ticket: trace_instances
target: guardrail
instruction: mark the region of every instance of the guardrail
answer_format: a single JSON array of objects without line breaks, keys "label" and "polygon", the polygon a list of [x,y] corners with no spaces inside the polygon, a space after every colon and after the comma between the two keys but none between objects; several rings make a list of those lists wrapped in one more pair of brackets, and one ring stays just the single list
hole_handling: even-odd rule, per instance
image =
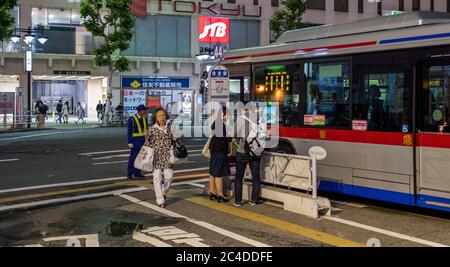
[{"label": "guardrail", "polygon": [[37,116],[29,115],[24,115],[18,116],[10,114],[2,114],[4,115],[0,115],[0,119],[2,127],[4,130],[9,129],[15,129],[28,128],[28,126],[33,127],[33,128],[38,126],[38,123]]},{"label": "guardrail", "polygon": [[312,193],[313,199],[317,199],[318,182],[317,179],[317,160],[325,159],[326,153],[322,158],[310,152],[311,156],[303,156],[271,152],[264,152],[262,161],[263,173],[262,181],[287,187],[300,189]]}]

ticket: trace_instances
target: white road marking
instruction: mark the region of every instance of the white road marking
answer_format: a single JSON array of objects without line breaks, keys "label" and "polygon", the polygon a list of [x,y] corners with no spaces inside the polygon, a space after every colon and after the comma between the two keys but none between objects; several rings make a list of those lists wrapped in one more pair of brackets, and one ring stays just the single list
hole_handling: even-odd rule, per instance
[{"label": "white road marking", "polygon": [[0,206],[0,211],[7,211],[24,208],[36,207],[44,205],[59,203],[74,201],[79,200],[89,199],[108,196],[113,195],[117,196],[123,194],[128,193],[141,192],[139,191],[150,190],[145,187],[136,187],[134,188],[125,189],[91,194],[69,197],[52,199],[48,200],[38,201],[26,203],[17,204],[5,206]]},{"label": "white road marking", "polygon": [[95,166],[100,165],[104,165],[113,164],[126,163],[129,161],[127,160],[123,160],[125,161],[121,161],[105,162],[97,163],[93,163],[91,164]]},{"label": "white road marking", "polygon": [[321,218],[349,225],[355,227],[386,235],[405,240],[417,243],[434,247],[448,247],[448,245],[446,245],[426,240],[406,235],[387,230],[358,223],[340,218],[338,218],[330,216],[322,216]]},{"label": "white road marking", "polygon": [[[88,184],[97,183],[108,182],[115,181],[126,180],[127,176],[123,176],[121,177],[103,178],[101,179],[87,180],[71,182],[63,183],[59,183],[43,185],[26,187],[16,188],[1,190],[0,189],[0,194],[24,191],[41,189],[59,187]],[[178,170],[174,170],[174,173],[192,172],[199,171],[207,170],[210,168],[208,167],[200,167],[202,168],[184,169]],[[148,175],[151,177],[152,175],[153,174]],[[198,180],[201,181],[203,180]],[[175,184],[177,183],[172,183]]]},{"label": "white road marking", "polygon": [[124,157],[128,157],[131,155],[129,154],[119,154],[117,155],[106,156],[104,157],[92,158],[92,160],[101,160],[113,158]]},{"label": "white road marking", "polygon": [[[171,184],[172,186],[183,185],[192,185],[192,182],[190,181],[184,181],[180,182],[174,182]],[[206,179],[202,179],[196,180],[194,181],[199,183],[202,182],[206,182],[210,180],[208,178],[204,178]]]},{"label": "white road marking", "polygon": [[144,243],[148,243],[154,246],[159,247],[172,247],[172,246],[155,238],[149,236],[143,233],[139,232],[134,232],[132,236],[133,239]]},{"label": "white road marking", "polygon": [[5,141],[12,140],[23,139],[37,137],[45,136],[49,135],[53,135],[67,133],[72,133],[83,132],[81,131],[67,131],[65,132],[56,132],[46,133],[30,135],[25,136],[13,137],[0,139],[0,141]]},{"label": "white road marking", "polygon": [[70,240],[85,239],[85,247],[100,247],[99,241],[98,234],[88,234],[90,235],[86,235],[66,236],[56,237],[46,238],[42,239],[47,242],[58,241],[66,240]]},{"label": "white road marking", "polygon": [[202,184],[195,183],[191,182],[193,183],[187,183],[187,184],[192,186],[201,188],[205,188],[206,186]]},{"label": "white road marking", "polygon": [[20,160],[16,158],[14,159],[6,159],[0,160],[0,162],[7,162],[18,161]]},{"label": "white road marking", "polygon": [[113,153],[130,152],[130,149],[126,149],[122,150],[118,150],[104,151],[93,152],[81,153],[77,155],[79,156],[88,156],[104,154]]},{"label": "white road marking", "polygon": [[128,195],[119,195],[120,198],[126,199],[134,203],[148,208],[158,212],[174,218],[179,218],[183,219],[212,231],[216,232],[222,235],[236,240],[243,243],[258,247],[270,247],[269,245],[250,239],[246,237],[227,230],[216,226],[206,222],[190,218],[174,212],[164,208],[160,208],[160,207],[147,202],[142,201],[136,198],[132,197]]}]

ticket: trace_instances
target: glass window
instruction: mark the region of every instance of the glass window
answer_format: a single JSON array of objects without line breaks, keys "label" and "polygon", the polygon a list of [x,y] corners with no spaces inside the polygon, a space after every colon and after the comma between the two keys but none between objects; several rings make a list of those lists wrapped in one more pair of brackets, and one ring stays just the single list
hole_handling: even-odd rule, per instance
[{"label": "glass window", "polygon": [[271,0],[271,6],[274,7],[279,7],[279,0]]},{"label": "glass window", "polygon": [[47,9],[43,8],[32,8],[32,23],[33,27],[40,25],[48,25],[48,16]]},{"label": "glass window", "polygon": [[358,89],[353,94],[353,120],[367,120],[368,130],[377,131],[390,131],[399,132],[403,131],[403,126],[407,125],[406,129],[411,130],[409,118],[410,112],[410,100],[409,91],[405,86],[405,74],[401,71],[394,70],[390,71],[375,71],[363,74],[361,83]]},{"label": "glass window", "polygon": [[230,20],[230,49],[235,49],[251,47],[255,47],[260,45],[260,22],[255,20]]},{"label": "glass window", "polygon": [[348,0],[334,0],[334,9],[335,11],[348,12]]},{"label": "glass window", "polygon": [[305,125],[318,125],[340,127],[349,126],[350,117],[349,106],[349,80],[350,74],[349,63],[345,62],[336,62],[332,63],[309,63],[305,64],[305,73],[307,77],[306,100]]},{"label": "glass window", "polygon": [[266,102],[270,105],[271,102],[279,102],[280,121],[280,125],[285,126],[297,126],[301,124],[300,115],[301,95],[303,91],[305,81],[303,71],[303,65],[299,64],[292,64],[288,65],[276,65],[256,68],[255,73],[254,95],[257,102]]},{"label": "glass window", "polygon": [[152,57],[156,56],[171,57],[191,57],[191,18],[186,16],[154,15],[149,15],[144,18],[136,18],[135,33],[131,42],[128,50],[124,52],[124,55],[131,56],[147,56]]},{"label": "glass window", "polygon": [[432,66],[425,70],[425,76],[427,79],[424,84],[423,111],[422,109],[424,129],[425,131],[442,132],[450,132],[449,124],[450,122],[450,98],[449,87],[450,65],[443,65],[441,66]]},{"label": "glass window", "polygon": [[364,0],[358,0],[358,13],[364,13]]},{"label": "glass window", "polygon": [[71,24],[71,10],[57,9],[48,9],[48,23],[51,24]]},{"label": "glass window", "polygon": [[19,6],[15,6],[12,11],[12,14],[15,19],[17,29],[19,26],[20,20],[19,13],[20,15]]},{"label": "glass window", "polygon": [[80,11],[78,10],[71,10],[71,24],[80,25],[81,25],[81,18]]},{"label": "glass window", "polygon": [[420,9],[420,0],[413,0],[413,6],[412,10],[415,11],[419,11]]},{"label": "glass window", "polygon": [[325,10],[325,0],[308,0],[307,3],[308,10],[309,9],[314,9]]},{"label": "glass window", "polygon": [[404,0],[399,0],[399,9],[400,11],[404,11]]}]

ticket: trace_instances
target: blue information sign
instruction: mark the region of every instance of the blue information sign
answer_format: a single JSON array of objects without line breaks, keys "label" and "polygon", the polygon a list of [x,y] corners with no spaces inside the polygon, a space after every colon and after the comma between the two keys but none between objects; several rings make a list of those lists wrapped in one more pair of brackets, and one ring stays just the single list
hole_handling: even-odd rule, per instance
[{"label": "blue information sign", "polygon": [[128,77],[124,76],[122,79],[122,88],[131,89],[186,89],[190,88],[189,77]]}]

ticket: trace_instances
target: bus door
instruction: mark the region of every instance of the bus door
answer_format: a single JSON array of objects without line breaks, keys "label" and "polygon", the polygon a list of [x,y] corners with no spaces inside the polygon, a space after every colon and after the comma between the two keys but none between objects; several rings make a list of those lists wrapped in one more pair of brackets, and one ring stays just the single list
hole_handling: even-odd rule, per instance
[{"label": "bus door", "polygon": [[419,67],[417,86],[417,105],[416,110],[417,132],[416,143],[417,147],[416,157],[417,183],[416,187],[417,197],[417,205],[427,207],[431,207],[439,209],[450,210],[450,125],[450,85],[450,60],[448,59],[434,59],[424,63]]},{"label": "bus door", "polygon": [[249,91],[250,85],[250,77],[246,76],[241,76],[239,77],[231,77],[229,83],[229,96],[230,102],[238,102],[240,101],[245,103],[249,101],[250,101],[250,89]]}]

